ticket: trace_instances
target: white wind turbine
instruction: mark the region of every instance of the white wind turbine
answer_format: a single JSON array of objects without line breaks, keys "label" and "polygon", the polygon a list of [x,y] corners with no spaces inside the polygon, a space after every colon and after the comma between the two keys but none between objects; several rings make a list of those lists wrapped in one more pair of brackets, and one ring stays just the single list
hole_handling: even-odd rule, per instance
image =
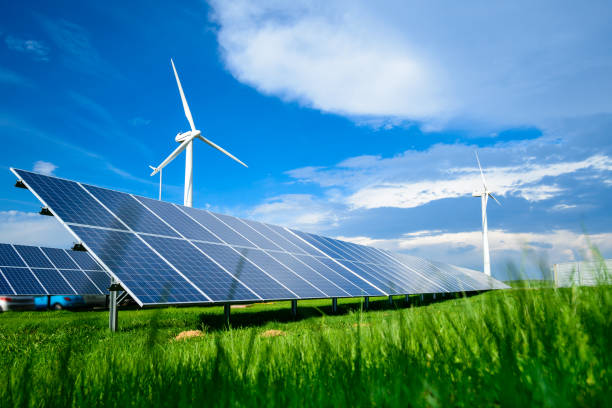
[{"label": "white wind turbine", "polygon": [[[185,114],[190,125],[191,130],[186,132],[177,134],[175,141],[181,143],[158,167],[148,166],[153,169],[152,176],[158,173],[184,150],[186,150],[185,180],[184,193],[184,205],[192,208],[193,200],[193,142],[195,138],[199,139],[228,156],[242,165],[248,167],[247,165],[231,154],[213,142],[202,136],[201,131],[196,129],[192,116],[183,91],[174,63],[171,58],[172,67],[175,75]],[[161,175],[160,177],[160,200],[161,198]]]},{"label": "white wind turbine", "polygon": [[486,275],[491,276],[490,261],[488,237],[487,214],[487,206],[488,198],[490,197],[501,206],[501,204],[490,192],[487,187],[484,175],[477,152],[475,152],[483,184],[483,190],[478,192],[473,193],[473,197],[481,197],[482,215],[482,222],[483,252],[483,270]]}]

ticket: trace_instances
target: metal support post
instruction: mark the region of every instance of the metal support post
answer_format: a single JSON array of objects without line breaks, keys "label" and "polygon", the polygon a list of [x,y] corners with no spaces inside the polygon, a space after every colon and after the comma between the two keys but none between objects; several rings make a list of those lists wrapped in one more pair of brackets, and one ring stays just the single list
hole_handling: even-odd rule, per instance
[{"label": "metal support post", "polygon": [[394,296],[390,295],[389,294],[388,299],[389,306],[393,306],[393,297]]},{"label": "metal support post", "polygon": [[337,298],[332,298],[332,312],[335,313],[337,312]]},{"label": "metal support post", "polygon": [[291,300],[291,309],[292,315],[294,318],[297,317],[297,299],[293,299],[295,300]]},{"label": "metal support post", "polygon": [[51,308],[51,295],[47,295],[47,310],[50,310]]},{"label": "metal support post", "polygon": [[433,293],[433,300],[436,300],[436,293]]},{"label": "metal support post", "polygon": [[231,306],[230,304],[226,304],[225,303],[224,308],[225,326],[228,327],[230,326],[230,316]]},{"label": "metal support post", "polygon": [[422,304],[424,301],[424,294],[420,294],[420,303]]},{"label": "metal support post", "polygon": [[369,308],[369,297],[366,296],[364,299],[364,310],[366,310],[366,312]]},{"label": "metal support post", "polygon": [[410,295],[405,295],[405,301],[408,306],[410,306],[411,302]]},{"label": "metal support post", "polygon": [[117,298],[117,290],[113,288],[114,284],[113,283],[109,289],[110,293],[109,300],[109,328],[112,332],[116,332],[117,328],[118,321]]}]

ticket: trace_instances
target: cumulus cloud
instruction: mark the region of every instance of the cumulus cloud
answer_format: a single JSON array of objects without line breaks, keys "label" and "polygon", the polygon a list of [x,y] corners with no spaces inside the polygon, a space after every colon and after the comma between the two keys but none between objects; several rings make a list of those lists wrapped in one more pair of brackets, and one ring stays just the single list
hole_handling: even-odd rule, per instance
[{"label": "cumulus cloud", "polygon": [[33,60],[38,61],[45,62],[49,61],[49,55],[50,51],[48,46],[47,46],[41,41],[20,38],[10,35],[5,38],[5,42],[8,48],[11,50],[23,53],[29,55]]},{"label": "cumulus cloud", "polygon": [[39,214],[17,211],[0,211],[0,237],[2,237],[2,242],[7,243],[42,246],[67,248],[74,242],[74,238],[68,232],[54,217],[43,216]]},{"label": "cumulus cloud", "polygon": [[[471,147],[464,145],[437,145],[425,151],[407,151],[395,157],[363,156],[350,158],[330,167],[307,167],[288,171],[288,175],[303,183],[315,183],[325,188],[343,187],[346,192],[343,201],[353,209],[363,208],[368,209],[384,207],[409,208],[421,206],[435,200],[463,197],[483,188]],[[564,191],[562,187],[544,182],[566,175],[574,175],[581,171],[590,171],[594,174],[604,174],[609,176],[612,171],[612,158],[606,155],[594,154],[581,160],[570,160],[566,157],[553,157],[547,162],[536,161],[515,154],[512,165],[492,165],[485,169],[488,188],[498,196],[517,196],[529,201],[549,200]],[[508,145],[483,149],[486,153],[508,162],[513,154],[523,151],[526,144],[518,144],[513,147]],[[474,162],[466,166],[456,167],[453,163],[464,163],[470,160]],[[502,152],[511,157],[502,158]]]},{"label": "cumulus cloud", "polygon": [[239,80],[263,92],[325,111],[356,117],[402,118],[421,121],[435,129],[454,119],[480,121],[498,124],[538,124],[550,118],[612,112],[612,79],[609,74],[612,58],[604,38],[612,37],[612,26],[608,23],[609,3],[598,1],[586,3],[547,1],[535,3],[525,0],[502,4],[472,1],[441,5],[437,2],[403,1],[347,1],[299,0],[290,2],[271,0],[254,2],[245,0],[231,1],[212,0],[213,18],[218,24],[218,41],[227,69]]},{"label": "cumulus cloud", "polygon": [[50,162],[40,160],[35,162],[33,167],[33,171],[39,173],[46,175],[53,175],[53,173],[57,167],[56,165]]}]

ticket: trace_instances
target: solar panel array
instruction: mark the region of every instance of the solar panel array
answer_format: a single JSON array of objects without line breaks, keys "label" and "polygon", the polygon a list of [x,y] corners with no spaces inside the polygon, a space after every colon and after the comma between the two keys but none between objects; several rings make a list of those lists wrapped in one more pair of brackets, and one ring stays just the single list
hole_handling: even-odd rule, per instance
[{"label": "solar panel array", "polygon": [[98,295],[107,294],[110,283],[110,277],[94,259],[87,252],[66,250],[54,248],[4,244],[0,243],[0,295]]},{"label": "solar panel array", "polygon": [[133,299],[141,305],[302,299],[450,292],[507,288],[504,284],[474,271],[430,262],[420,258],[400,256],[379,249],[207,211],[178,205],[21,170],[11,169],[28,188],[116,278]]}]

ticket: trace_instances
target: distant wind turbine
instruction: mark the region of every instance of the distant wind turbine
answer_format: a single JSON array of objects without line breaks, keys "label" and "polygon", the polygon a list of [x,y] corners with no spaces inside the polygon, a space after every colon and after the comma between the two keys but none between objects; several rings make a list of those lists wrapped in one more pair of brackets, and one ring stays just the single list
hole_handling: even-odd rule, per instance
[{"label": "distant wind turbine", "polygon": [[[196,129],[190,110],[188,105],[175,67],[172,58],[171,60],[172,67],[175,75],[185,114],[190,125],[191,130],[186,132],[177,134],[175,141],[181,143],[158,167],[148,166],[153,169],[152,176],[158,173],[184,150],[186,150],[185,180],[184,193],[184,205],[192,208],[193,200],[193,140],[197,138],[223,153],[247,168],[248,166],[230,153],[208,139],[202,136],[201,131]],[[161,198],[161,174],[160,176],[160,200]]]},{"label": "distant wind turbine", "polygon": [[482,215],[482,226],[483,248],[483,270],[486,275],[491,276],[490,261],[488,237],[487,212],[487,206],[488,198],[490,197],[501,206],[501,204],[491,193],[488,189],[477,152],[475,152],[476,157],[482,179],[483,187],[482,191],[472,193],[474,197],[481,197]]}]

